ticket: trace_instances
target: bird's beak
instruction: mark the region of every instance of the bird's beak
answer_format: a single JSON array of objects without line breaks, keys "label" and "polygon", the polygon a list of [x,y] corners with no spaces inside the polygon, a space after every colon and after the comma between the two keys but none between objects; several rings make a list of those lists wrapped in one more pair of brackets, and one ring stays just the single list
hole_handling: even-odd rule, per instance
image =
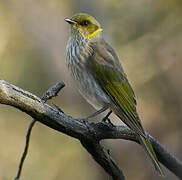
[{"label": "bird's beak", "polygon": [[72,20],[69,18],[65,18],[65,21],[69,23],[70,24],[77,24],[77,22]]}]

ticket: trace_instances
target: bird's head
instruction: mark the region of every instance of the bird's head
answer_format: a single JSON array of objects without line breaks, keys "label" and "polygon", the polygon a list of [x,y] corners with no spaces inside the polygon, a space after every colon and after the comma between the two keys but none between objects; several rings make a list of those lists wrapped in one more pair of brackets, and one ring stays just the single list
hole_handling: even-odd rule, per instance
[{"label": "bird's head", "polygon": [[81,13],[77,13],[79,14],[76,14],[70,18],[65,18],[65,21],[69,23],[71,26],[71,35],[79,33],[83,38],[92,38],[98,35],[102,30],[99,23],[98,22],[95,18],[87,14]]}]

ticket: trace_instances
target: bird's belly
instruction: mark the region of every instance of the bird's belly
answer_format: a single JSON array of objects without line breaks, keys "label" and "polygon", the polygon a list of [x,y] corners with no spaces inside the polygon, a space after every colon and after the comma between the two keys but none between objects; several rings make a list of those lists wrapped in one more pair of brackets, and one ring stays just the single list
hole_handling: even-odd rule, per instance
[{"label": "bird's belly", "polygon": [[71,73],[72,76],[75,81],[80,93],[87,101],[89,103],[96,109],[100,109],[104,106],[108,105],[109,103],[109,99],[107,96],[99,86],[96,81],[95,81],[90,73],[85,70],[83,70],[84,68],[83,69],[79,67],[73,66],[72,67],[68,69],[70,69]]}]

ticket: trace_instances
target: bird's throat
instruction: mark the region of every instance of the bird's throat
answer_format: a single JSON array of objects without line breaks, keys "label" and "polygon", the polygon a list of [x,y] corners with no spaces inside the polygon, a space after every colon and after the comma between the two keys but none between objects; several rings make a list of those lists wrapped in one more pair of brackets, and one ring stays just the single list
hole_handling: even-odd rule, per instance
[{"label": "bird's throat", "polygon": [[88,38],[94,37],[95,36],[103,30],[100,28],[99,28],[93,32],[92,33],[88,35]]}]

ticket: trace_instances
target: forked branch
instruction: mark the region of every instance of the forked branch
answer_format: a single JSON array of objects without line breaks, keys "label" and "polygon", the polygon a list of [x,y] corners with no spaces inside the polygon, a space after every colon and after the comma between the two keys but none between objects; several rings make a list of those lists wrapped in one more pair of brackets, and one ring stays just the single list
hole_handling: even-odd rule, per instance
[{"label": "forked branch", "polygon": [[[115,180],[124,180],[125,178],[123,172],[119,166],[112,158],[109,152],[100,145],[100,141],[104,139],[122,139],[134,141],[138,143],[137,137],[135,133],[125,126],[114,126],[109,123],[104,122],[92,123],[86,122],[82,120],[73,118],[67,115],[61,111],[53,108],[44,102],[39,98],[31,93],[24,90],[6,82],[4,80],[0,80],[0,104],[10,105],[26,113],[35,119],[48,127],[72,137],[79,139],[84,148],[90,153],[97,163],[101,165],[108,174]],[[165,150],[160,144],[159,142],[149,135],[148,135],[154,149],[155,150],[159,160],[161,163],[178,177],[182,180],[182,163]]]}]

